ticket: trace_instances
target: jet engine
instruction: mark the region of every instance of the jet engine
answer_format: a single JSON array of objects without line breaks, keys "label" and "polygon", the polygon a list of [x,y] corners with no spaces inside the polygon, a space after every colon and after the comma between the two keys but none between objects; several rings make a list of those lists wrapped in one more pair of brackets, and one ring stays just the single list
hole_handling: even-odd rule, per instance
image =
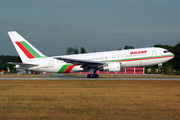
[{"label": "jet engine", "polygon": [[20,65],[16,65],[15,67],[16,69],[20,68]]},{"label": "jet engine", "polygon": [[116,72],[121,71],[121,67],[120,62],[111,62],[106,65],[102,67],[102,70],[105,71]]}]

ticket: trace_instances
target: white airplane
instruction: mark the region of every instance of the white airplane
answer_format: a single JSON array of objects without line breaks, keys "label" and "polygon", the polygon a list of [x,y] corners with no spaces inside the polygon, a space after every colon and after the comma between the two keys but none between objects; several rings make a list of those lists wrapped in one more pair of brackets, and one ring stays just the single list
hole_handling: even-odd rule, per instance
[{"label": "white airplane", "polygon": [[[133,67],[147,66],[161,64],[170,60],[174,57],[174,54],[165,49],[162,48],[152,47],[135,49],[110,51],[92,53],[82,54],[68,55],[58,56],[54,56],[50,57],[46,56],[39,51],[21,36],[15,31],[10,31],[8,33],[22,61],[22,63],[19,63],[9,62],[9,64],[15,64],[17,69],[18,68],[36,71],[48,72],[57,73],[67,73],[74,72],[89,71],[90,74],[87,75],[88,78],[97,78],[100,76],[95,72],[99,70],[104,71],[117,72],[122,70],[122,68]],[[51,48],[46,48],[49,49]]]}]

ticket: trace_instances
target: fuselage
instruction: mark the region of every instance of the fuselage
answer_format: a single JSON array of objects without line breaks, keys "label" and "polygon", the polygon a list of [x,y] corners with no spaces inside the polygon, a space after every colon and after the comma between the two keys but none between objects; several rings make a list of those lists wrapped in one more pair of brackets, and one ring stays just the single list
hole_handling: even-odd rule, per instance
[{"label": "fuselage", "polygon": [[38,64],[38,66],[27,68],[30,70],[41,71],[58,73],[62,73],[77,72],[84,71],[86,70],[82,68],[81,65],[74,65],[70,63],[67,63],[62,60],[54,59],[54,57],[63,57],[67,58],[78,59],[86,61],[94,61],[111,62],[120,62],[121,64],[121,68],[134,67],[147,66],[160,64],[168,61],[174,57],[173,53],[170,52],[165,49],[161,48],[154,47],[150,47],[148,48],[144,48],[125,50],[118,50],[114,51],[98,52],[94,53],[78,54],[72,55],[56,56],[50,57],[38,58],[34,60],[29,61],[26,63]]}]

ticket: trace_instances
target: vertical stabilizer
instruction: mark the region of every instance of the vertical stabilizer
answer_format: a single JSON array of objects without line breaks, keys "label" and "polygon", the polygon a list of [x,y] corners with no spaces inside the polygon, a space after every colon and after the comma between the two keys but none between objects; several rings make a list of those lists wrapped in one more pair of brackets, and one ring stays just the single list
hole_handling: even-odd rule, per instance
[{"label": "vertical stabilizer", "polygon": [[15,48],[19,55],[23,63],[24,62],[29,61],[33,59],[38,58],[47,57],[44,55],[33,46],[21,36],[15,31],[11,31],[7,33],[9,34],[9,35],[13,44],[15,47]]}]

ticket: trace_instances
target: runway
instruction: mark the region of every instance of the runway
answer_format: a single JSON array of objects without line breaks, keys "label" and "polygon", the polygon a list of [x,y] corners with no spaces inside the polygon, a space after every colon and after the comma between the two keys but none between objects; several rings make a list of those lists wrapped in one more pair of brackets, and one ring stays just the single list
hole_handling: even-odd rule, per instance
[{"label": "runway", "polygon": [[180,80],[180,78],[158,78],[160,77],[156,78],[146,78],[144,77],[143,79],[143,75],[141,78],[134,78],[136,77],[130,78],[126,77],[122,78],[109,78],[111,77],[103,78],[91,78],[76,76],[71,76],[60,74],[54,74],[56,75],[52,75],[49,77],[45,78],[39,77],[35,78],[25,77],[19,77],[15,78],[9,77],[11,78],[7,77],[9,78],[0,78],[0,80],[176,80],[174,81]]}]

